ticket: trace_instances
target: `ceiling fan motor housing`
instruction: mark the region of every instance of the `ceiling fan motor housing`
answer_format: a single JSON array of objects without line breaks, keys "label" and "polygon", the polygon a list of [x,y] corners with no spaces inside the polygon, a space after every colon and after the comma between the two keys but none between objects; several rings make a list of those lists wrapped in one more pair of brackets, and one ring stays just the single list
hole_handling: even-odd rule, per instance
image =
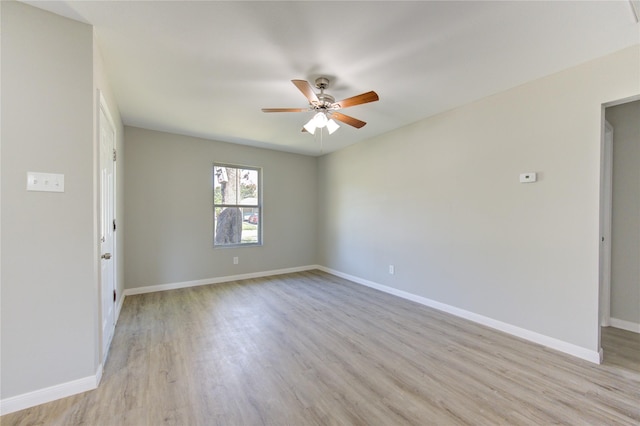
[{"label": "ceiling fan motor housing", "polygon": [[323,93],[322,93],[317,96],[320,102],[318,106],[318,107],[327,109],[332,106],[332,105],[335,101],[335,99],[333,96]]}]

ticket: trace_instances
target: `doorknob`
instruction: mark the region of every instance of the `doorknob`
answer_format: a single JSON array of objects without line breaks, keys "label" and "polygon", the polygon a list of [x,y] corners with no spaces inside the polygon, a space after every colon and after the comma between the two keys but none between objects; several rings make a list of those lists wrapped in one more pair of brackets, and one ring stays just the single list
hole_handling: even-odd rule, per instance
[{"label": "doorknob", "polygon": [[111,259],[112,256],[111,253],[106,253],[102,255],[101,258],[107,260]]}]

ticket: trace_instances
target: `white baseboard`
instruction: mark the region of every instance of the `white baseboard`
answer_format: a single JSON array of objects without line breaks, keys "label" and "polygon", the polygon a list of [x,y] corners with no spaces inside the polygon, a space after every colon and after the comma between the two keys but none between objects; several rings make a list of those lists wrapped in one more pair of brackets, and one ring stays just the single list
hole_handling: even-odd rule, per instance
[{"label": "white baseboard", "polygon": [[298,267],[259,272],[211,278],[191,281],[147,286],[125,289],[124,294],[127,296],[162,291],[214,284],[240,280],[257,278],[311,270],[321,268],[317,265],[310,265]]},{"label": "white baseboard", "polygon": [[363,285],[442,311],[471,321],[524,339],[567,354],[598,364],[602,362],[600,351],[594,351],[551,337],[519,327],[462,309],[407,292],[383,285],[331,269],[320,265],[318,269],[354,282]]},{"label": "white baseboard", "polygon": [[103,373],[103,364],[100,364],[98,367],[95,378],[96,388],[98,387],[101,381]]},{"label": "white baseboard", "polygon": [[637,333],[640,333],[640,324],[614,318],[610,318],[610,326],[612,327],[621,329]]},{"label": "white baseboard", "polygon": [[95,375],[41,389],[24,394],[0,400],[0,415],[3,415],[29,408],[38,405],[46,403],[88,391],[96,389],[102,375],[102,366],[100,365]]},{"label": "white baseboard", "polygon": [[117,324],[121,311],[124,301],[126,297],[126,290],[124,290],[122,296],[123,297],[120,297],[118,302],[116,306],[115,319],[115,324]]}]

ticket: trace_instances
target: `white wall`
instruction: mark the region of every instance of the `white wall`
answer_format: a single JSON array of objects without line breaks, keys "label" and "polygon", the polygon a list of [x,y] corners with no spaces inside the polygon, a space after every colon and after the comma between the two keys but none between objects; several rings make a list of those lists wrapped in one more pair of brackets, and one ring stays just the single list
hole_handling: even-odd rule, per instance
[{"label": "white wall", "polygon": [[[4,1],[0,4],[2,15],[1,119],[2,123],[1,195],[2,209],[1,388],[1,400],[96,375],[95,353],[98,339],[96,327],[97,288],[94,253],[94,155],[93,34],[90,26],[63,18],[20,3]],[[61,173],[65,174],[65,193],[26,192],[26,171]]]},{"label": "white wall", "polygon": [[[319,159],[319,263],[338,271],[487,317],[582,348],[598,356],[598,253],[601,104],[640,93],[640,48],[636,46],[416,123]],[[538,171],[538,183],[519,184],[519,173]],[[395,264],[395,275],[388,275],[388,264]]]},{"label": "white wall", "polygon": [[606,112],[606,118],[614,127],[613,157],[612,234],[611,318],[614,325],[617,319],[635,327],[629,327],[640,331],[640,100],[630,103],[608,108]]},{"label": "white wall", "polygon": [[[125,224],[127,231],[125,246],[126,255],[125,278],[127,288],[179,283],[251,273],[291,268],[316,264],[316,158],[130,127],[125,127],[125,171],[127,182],[125,190]],[[213,172],[212,163],[219,162],[259,167],[263,168],[263,247],[213,248]],[[233,265],[233,256],[239,256],[239,265]]]}]

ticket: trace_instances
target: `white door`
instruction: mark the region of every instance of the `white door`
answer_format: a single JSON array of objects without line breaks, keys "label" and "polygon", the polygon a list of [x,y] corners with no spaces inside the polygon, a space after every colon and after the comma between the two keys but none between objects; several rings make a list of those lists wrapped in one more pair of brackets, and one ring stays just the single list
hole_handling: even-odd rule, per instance
[{"label": "white door", "polygon": [[115,175],[114,171],[115,161],[115,128],[102,94],[100,94],[99,117],[100,173],[100,184],[101,218],[100,222],[101,230],[101,289],[102,333],[102,362],[106,361],[115,326],[115,306],[116,301],[115,286],[115,224],[114,220],[115,212]]}]

